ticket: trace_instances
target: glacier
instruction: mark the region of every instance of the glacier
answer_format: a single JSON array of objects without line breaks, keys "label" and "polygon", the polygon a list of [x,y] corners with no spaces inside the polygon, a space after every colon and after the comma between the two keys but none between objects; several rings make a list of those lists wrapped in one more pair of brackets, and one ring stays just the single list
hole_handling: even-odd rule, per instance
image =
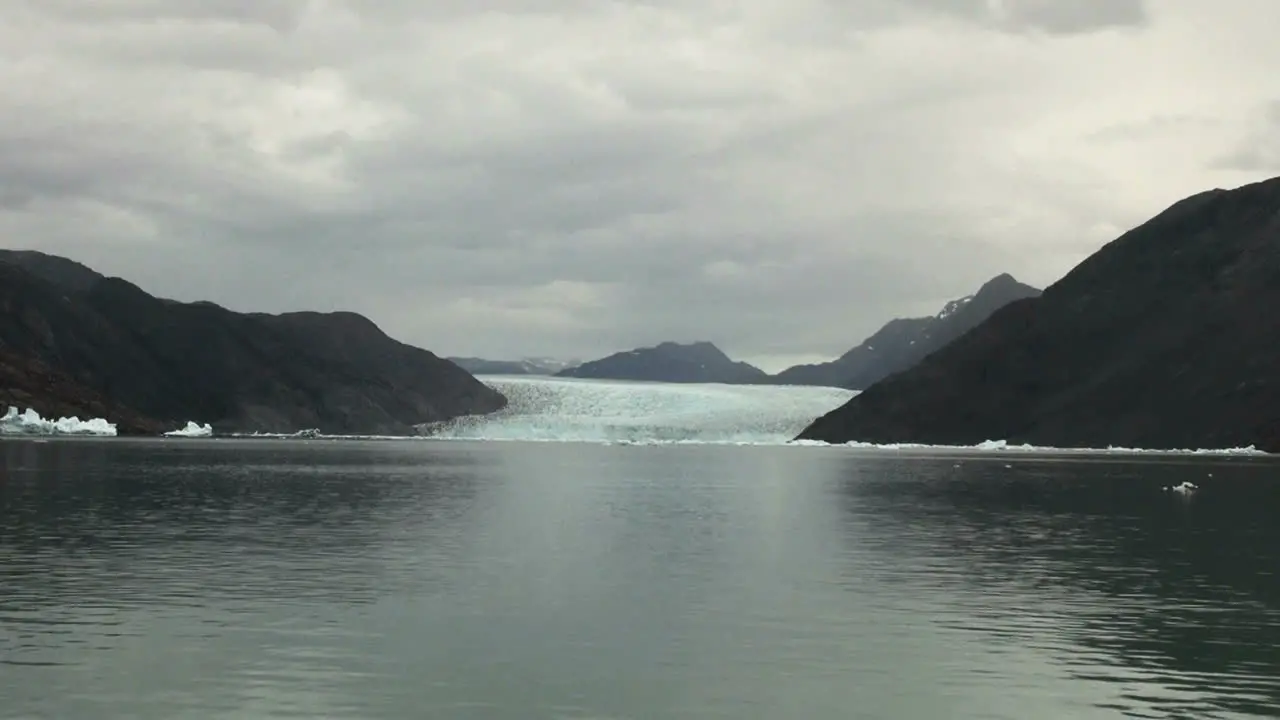
[{"label": "glacier", "polygon": [[690,442],[707,443],[786,444],[815,418],[845,403],[856,392],[837,388],[787,386],[663,383],[518,376],[479,376],[481,380],[506,395],[509,407],[492,415],[465,417],[421,428],[424,434],[437,439],[606,442],[636,444]]},{"label": "glacier", "polygon": [[840,445],[793,440],[813,419],[845,403],[858,392],[828,387],[657,383],[545,377],[483,375],[478,378],[509,397],[508,408],[487,416],[469,416],[419,428],[424,435],[439,440],[554,442],[584,442],[633,445],[710,444],[822,447],[881,452],[1071,454],[1266,455],[1255,448],[1160,450],[1118,447],[1073,449],[1011,444],[1003,440],[990,440],[969,447],[907,443],[879,444],[853,442]]},{"label": "glacier", "polygon": [[50,436],[59,435],[117,436],[117,426],[101,418],[81,420],[77,417],[63,418],[52,420],[43,418],[34,410],[29,408],[21,414],[16,407],[9,406],[5,415],[0,418],[0,435]]}]

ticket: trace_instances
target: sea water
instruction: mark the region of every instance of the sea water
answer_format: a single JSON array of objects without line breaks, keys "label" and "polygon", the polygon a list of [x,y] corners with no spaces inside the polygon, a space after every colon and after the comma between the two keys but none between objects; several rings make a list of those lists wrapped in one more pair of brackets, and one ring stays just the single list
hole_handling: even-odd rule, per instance
[{"label": "sea water", "polygon": [[[761,444],[50,438],[0,440],[0,718],[1273,718],[1280,714],[1280,465],[1272,458],[1024,453]],[[741,437],[741,427],[791,431],[756,407],[735,422],[719,410],[705,415],[719,437]],[[687,388],[686,407],[707,409],[737,390]],[[670,396],[632,427],[652,427],[654,417],[690,418]],[[627,425],[624,406],[596,412]]]}]

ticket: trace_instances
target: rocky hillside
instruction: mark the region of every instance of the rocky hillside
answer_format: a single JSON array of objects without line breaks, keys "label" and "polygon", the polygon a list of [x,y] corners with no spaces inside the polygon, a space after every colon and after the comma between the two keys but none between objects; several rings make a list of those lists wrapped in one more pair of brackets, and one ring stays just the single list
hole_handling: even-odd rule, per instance
[{"label": "rocky hillside", "polygon": [[832,362],[795,366],[774,376],[774,381],[781,384],[831,386],[862,390],[884,378],[913,366],[925,357],[948,344],[985,320],[995,311],[1014,301],[1040,295],[1040,290],[1019,282],[1010,275],[1002,274],[985,283],[975,294],[950,302],[936,316],[893,320],[863,342]]},{"label": "rocky hillside", "polygon": [[210,303],[182,303],[156,298],[122,279],[104,277],[70,260],[29,252],[0,252],[0,385],[0,400],[31,407],[46,415],[100,416],[118,423],[122,432],[145,432],[182,426],[188,420],[213,423],[215,430],[289,432],[312,427],[330,433],[410,434],[418,424],[498,410],[506,399],[452,363],[389,338],[370,321],[352,313],[239,314]]},{"label": "rocky hillside", "polygon": [[1232,190],[1211,190],[1183,200],[1099,250],[1037,298],[1018,301],[1001,309],[972,331],[910,369],[874,385],[842,407],[815,421],[800,437],[828,441],[911,442],[970,445],[989,439],[1068,447],[1225,448],[1251,445],[1280,452],[1280,314],[1273,309],[1280,306],[1280,177]]}]

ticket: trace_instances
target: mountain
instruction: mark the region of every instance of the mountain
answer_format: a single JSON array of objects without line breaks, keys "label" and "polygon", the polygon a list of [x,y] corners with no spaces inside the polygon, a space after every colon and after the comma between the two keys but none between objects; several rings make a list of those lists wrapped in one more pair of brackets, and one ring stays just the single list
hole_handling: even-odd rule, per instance
[{"label": "mountain", "polygon": [[565,377],[652,381],[680,383],[715,383],[742,384],[767,382],[768,375],[762,370],[743,362],[735,362],[709,341],[684,344],[665,342],[656,346],[621,352],[562,371],[556,375]]},{"label": "mountain", "polygon": [[289,432],[313,427],[328,433],[369,434],[412,434],[418,424],[499,410],[506,399],[461,369],[431,353],[390,339],[370,320],[353,313],[240,314],[207,302],[185,303],[156,298],[122,279],[105,277],[67,259],[31,252],[0,251],[0,403],[32,407],[43,414],[104,417],[121,425],[121,432],[150,432],[182,426],[187,420],[212,423],[217,431]]},{"label": "mountain", "polygon": [[951,342],[989,317],[993,312],[1014,301],[1039,295],[1039,290],[1019,282],[1010,275],[1002,274],[984,284],[975,294],[950,302],[934,317],[894,319],[860,344],[832,362],[797,366],[784,370],[773,377],[774,383],[795,385],[820,385],[862,390],[888,376],[913,366],[925,357]]},{"label": "mountain", "polygon": [[581,361],[573,360],[566,361],[552,358],[524,358],[517,360],[494,360],[472,357],[451,357],[447,359],[471,373],[479,375],[526,375],[549,376],[578,365]]},{"label": "mountain", "polygon": [[1010,303],[970,332],[907,371],[883,380],[812,424],[799,437],[827,441],[909,442],[970,445],[990,439],[1064,447],[1227,448],[1253,445],[1267,451],[1280,451],[1280,312],[1280,182],[1277,178],[1231,190],[1213,190],[1186,198],[1100,249],[1038,297]]},{"label": "mountain", "polygon": [[[115,423],[121,434],[159,434],[174,429],[174,425],[146,416],[109,398],[100,391],[84,384],[78,379],[31,356],[0,348],[0,408],[33,408],[46,418],[78,417],[83,420],[95,418],[105,418]],[[4,277],[4,265],[0,262],[0,277]]]}]

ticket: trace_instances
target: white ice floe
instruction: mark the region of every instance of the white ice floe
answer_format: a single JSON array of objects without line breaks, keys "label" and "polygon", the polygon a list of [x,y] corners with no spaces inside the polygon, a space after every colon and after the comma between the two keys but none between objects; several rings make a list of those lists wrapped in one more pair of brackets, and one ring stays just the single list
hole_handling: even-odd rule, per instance
[{"label": "white ice floe", "polygon": [[163,434],[168,437],[201,438],[213,437],[213,430],[210,424],[201,425],[189,420],[184,428],[167,432]]},{"label": "white ice floe", "polygon": [[10,406],[6,414],[0,418],[0,435],[70,435],[113,436],[117,435],[116,425],[100,418],[84,420],[74,417],[49,420],[42,417],[34,410],[29,408],[23,413],[19,413],[18,408]]},{"label": "white ice floe", "polygon": [[[832,447],[849,447],[861,449],[893,450],[995,451],[1036,453],[1139,454],[1233,456],[1265,456],[1269,454],[1252,446],[1239,448],[1203,449],[1152,449],[1111,446],[1104,448],[1063,448],[1025,444],[1015,445],[1003,440],[989,440],[972,446],[959,446],[904,443],[874,444],[855,441]],[[792,444],[800,444],[821,446],[826,444],[819,441],[796,441]]]}]

